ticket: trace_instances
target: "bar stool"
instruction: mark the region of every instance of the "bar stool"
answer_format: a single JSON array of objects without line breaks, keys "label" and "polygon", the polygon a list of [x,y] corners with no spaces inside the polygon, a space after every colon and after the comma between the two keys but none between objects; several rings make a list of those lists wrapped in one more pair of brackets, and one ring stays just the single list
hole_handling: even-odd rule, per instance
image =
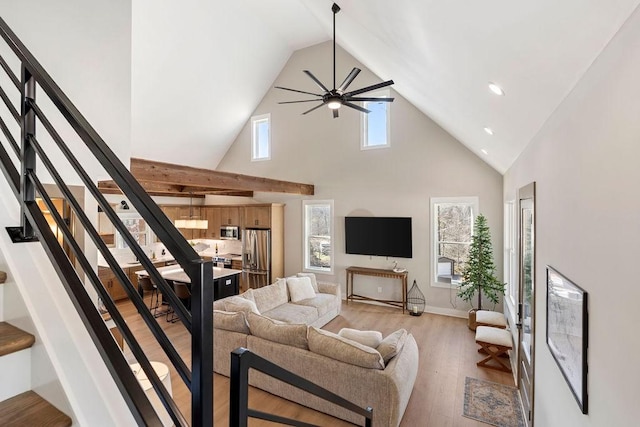
[{"label": "bar stool", "polygon": [[158,314],[157,312],[159,305],[159,299],[158,290],[157,286],[153,283],[149,277],[140,276],[138,280],[138,285],[142,289],[144,297],[144,292],[151,292],[151,299],[149,307],[149,310],[153,312],[154,317],[159,317],[165,313]]},{"label": "bar stool", "polygon": [[[191,307],[191,293],[189,288],[187,284],[179,282],[173,282],[174,291],[177,297],[181,300],[189,311]],[[179,317],[175,315],[175,311],[171,307],[167,313],[166,321],[173,323],[179,320]],[[169,317],[171,314],[171,318]]]}]

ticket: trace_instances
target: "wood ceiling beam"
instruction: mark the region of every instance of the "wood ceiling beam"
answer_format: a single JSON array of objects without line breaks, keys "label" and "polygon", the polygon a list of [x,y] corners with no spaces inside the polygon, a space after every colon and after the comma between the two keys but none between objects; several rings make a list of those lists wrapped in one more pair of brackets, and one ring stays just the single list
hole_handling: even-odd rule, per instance
[{"label": "wood ceiling beam", "polygon": [[190,187],[201,187],[216,188],[240,191],[249,191],[272,192],[308,195],[314,195],[314,185],[293,182],[276,180],[233,173],[217,171],[135,158],[131,158],[130,172],[140,181],[179,185]]},{"label": "wood ceiling beam", "polygon": [[[141,181],[140,183],[147,193],[154,196],[190,197],[189,193],[183,191],[184,187],[179,185],[165,184],[164,183],[148,182]],[[122,194],[122,192],[114,181],[98,181],[98,189],[104,194]],[[193,194],[193,198],[204,198],[204,194]]]}]

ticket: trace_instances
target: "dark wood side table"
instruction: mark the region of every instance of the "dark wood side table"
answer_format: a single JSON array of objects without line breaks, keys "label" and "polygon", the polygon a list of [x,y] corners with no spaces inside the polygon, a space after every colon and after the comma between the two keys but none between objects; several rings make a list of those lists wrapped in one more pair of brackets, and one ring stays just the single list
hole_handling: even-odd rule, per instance
[{"label": "dark wood side table", "polygon": [[[401,272],[395,272],[392,270],[371,268],[351,266],[346,269],[346,282],[347,302],[355,300],[366,300],[375,301],[402,308],[404,314],[406,306],[408,273],[407,271]],[[361,275],[379,277],[398,279],[400,280],[402,288],[402,301],[377,299],[360,295],[354,294],[354,287],[353,283],[355,275]]]}]

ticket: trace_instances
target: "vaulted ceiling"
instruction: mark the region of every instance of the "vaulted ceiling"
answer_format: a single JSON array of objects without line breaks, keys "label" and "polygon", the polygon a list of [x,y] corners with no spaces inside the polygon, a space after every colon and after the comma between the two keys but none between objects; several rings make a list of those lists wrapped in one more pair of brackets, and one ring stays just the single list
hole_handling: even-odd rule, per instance
[{"label": "vaulted ceiling", "polygon": [[[480,1],[410,0],[343,0],[338,2],[342,10],[337,16],[337,43],[381,78],[395,80],[394,89],[497,170],[505,172],[593,62],[638,4],[640,0],[580,0],[516,2],[506,0]],[[176,31],[166,32],[165,21],[175,15],[170,2],[144,0],[133,3],[133,156],[210,168],[216,166],[276,77],[293,51],[331,39],[332,0],[247,0],[240,2],[215,2],[200,0],[178,2],[183,8],[181,22],[174,24]],[[196,100],[206,109],[199,113],[174,104],[175,96],[188,103],[188,95],[176,91],[174,99],[165,82],[161,94],[152,79],[173,79],[179,66],[181,80],[188,85],[182,90],[198,92]],[[168,130],[157,117],[152,124],[148,117],[154,113],[167,114],[168,109],[172,118],[184,114],[184,122],[195,120],[206,125],[189,134],[190,124],[179,132]],[[196,144],[193,151],[182,153],[184,160],[177,161],[175,154],[157,150],[165,138],[185,138]],[[488,82],[495,82],[505,90],[505,96],[494,95],[488,88]],[[158,53],[174,50],[180,60]],[[493,136],[484,131],[485,126],[493,130]],[[308,90],[316,89],[310,80]]]}]

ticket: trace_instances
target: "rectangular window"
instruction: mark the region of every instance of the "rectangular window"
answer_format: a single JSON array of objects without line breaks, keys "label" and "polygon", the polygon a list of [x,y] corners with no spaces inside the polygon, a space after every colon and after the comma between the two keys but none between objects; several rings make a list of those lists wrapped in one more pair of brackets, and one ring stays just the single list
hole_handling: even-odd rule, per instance
[{"label": "rectangular window", "polygon": [[475,218],[478,212],[478,197],[447,197],[445,198],[431,198],[432,238],[432,274],[433,286],[448,287],[461,283],[463,271],[467,264],[472,237]]},{"label": "rectangular window", "polygon": [[270,160],[270,151],[271,147],[270,138],[271,137],[270,130],[270,114],[266,114],[262,115],[251,117],[252,139],[252,161]]},{"label": "rectangular window", "polygon": [[310,271],[326,273],[331,273],[333,265],[333,201],[323,201],[307,200],[303,202],[303,241],[304,269]]},{"label": "rectangular window", "polygon": [[504,276],[507,285],[505,293],[505,301],[511,308],[510,312],[515,315],[516,311],[515,309],[518,297],[518,284],[517,280],[518,276],[517,253],[516,248],[516,224],[515,220],[516,216],[515,205],[514,201],[505,202],[504,209]]},{"label": "rectangular window", "polygon": [[[368,149],[385,148],[390,146],[390,102],[364,101],[362,106],[372,112],[361,115],[361,149],[364,150]],[[389,91],[378,91],[369,96],[376,97],[389,97]]]}]

